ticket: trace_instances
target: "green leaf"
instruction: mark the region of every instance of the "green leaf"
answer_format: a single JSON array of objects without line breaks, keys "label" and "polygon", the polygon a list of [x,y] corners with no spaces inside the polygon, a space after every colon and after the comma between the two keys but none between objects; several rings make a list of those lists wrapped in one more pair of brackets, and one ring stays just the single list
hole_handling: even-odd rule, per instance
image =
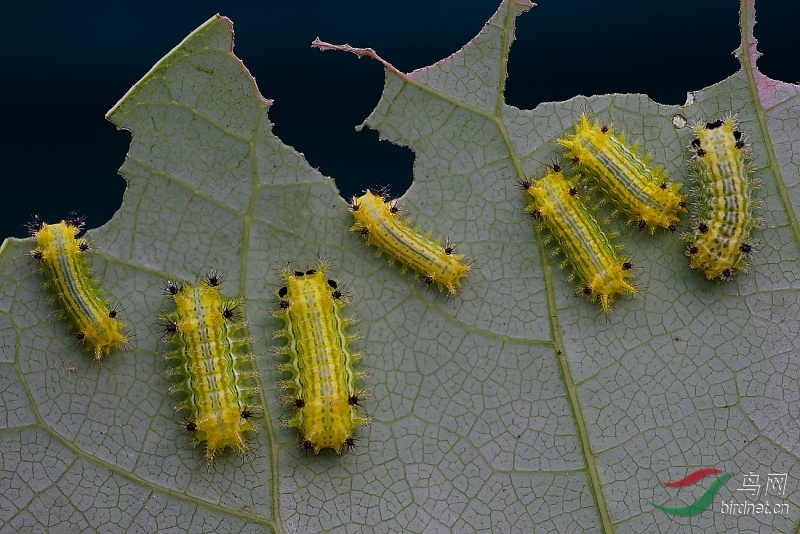
[{"label": "green leaf", "polygon": [[[506,0],[479,35],[453,56],[407,75],[387,64],[384,94],[365,124],[392,142],[413,148],[416,156],[414,183],[402,201],[417,225],[454,239],[475,264],[456,299],[448,299],[389,267],[347,231],[351,219],[334,185],[270,132],[269,105],[232,51],[231,22],[214,16],[168,54],[108,114],[113,123],[134,133],[122,172],[129,183],[121,209],[108,224],[91,232],[94,270],[111,299],[122,303],[133,341],[94,367],[60,321],[28,253],[32,241],[7,239],[0,250],[0,522],[8,531],[270,531],[547,532],[797,531],[800,520],[800,290],[800,208],[798,87],[764,78],[755,67],[754,4],[742,1],[742,71],[693,95],[687,106],[660,106],[643,95],[602,95],[518,110],[503,103],[503,89],[515,18],[532,7],[526,0]],[[673,126],[678,116],[691,123],[736,113],[751,144],[763,220],[751,271],[730,283],[710,283],[688,269],[681,242],[663,232],[650,237],[612,220],[634,262],[641,296],[619,298],[608,317],[578,296],[535,237],[516,186],[518,177],[539,175],[560,152],[554,144],[584,110],[637,140],[672,177],[686,181],[690,129]],[[276,267],[290,260],[303,269],[321,256],[334,259],[334,272],[354,296],[350,309],[359,315],[372,395],[364,404],[376,423],[359,433],[358,449],[347,455],[304,456],[296,449],[297,434],[277,425],[289,411],[278,403],[270,332],[282,326],[270,314],[280,282]],[[225,292],[244,295],[267,406],[255,444],[259,455],[244,464],[228,453],[209,471],[176,424],[155,316],[169,307],[159,288],[167,278],[194,281],[211,267],[226,273]],[[710,494],[708,477],[686,487],[663,486],[705,466],[735,474],[718,487],[709,509],[690,517],[671,516],[662,509],[681,509]],[[737,492],[749,474],[788,474],[784,495]],[[787,513],[724,515],[722,503],[748,501],[786,505]],[[374,51],[316,42],[318,48],[350,51],[380,60]]]}]

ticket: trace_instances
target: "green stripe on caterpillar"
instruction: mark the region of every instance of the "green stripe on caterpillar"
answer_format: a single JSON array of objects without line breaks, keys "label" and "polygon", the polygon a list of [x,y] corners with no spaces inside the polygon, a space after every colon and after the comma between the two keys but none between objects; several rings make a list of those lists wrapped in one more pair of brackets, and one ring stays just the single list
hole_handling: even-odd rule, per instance
[{"label": "green stripe on caterpillar", "polygon": [[46,224],[37,216],[26,226],[37,241],[37,246],[29,254],[38,261],[40,271],[44,274],[46,281],[45,285],[54,293],[54,297],[61,305],[63,314],[76,332],[76,339],[90,345],[95,361],[99,361],[113,349],[125,344],[128,340],[123,332],[124,324],[117,318],[120,308],[111,305],[102,295],[101,289],[90,275],[85,256],[90,248],[87,240],[77,238],[84,224],[84,218],[72,213],[69,218],[57,224]]},{"label": "green stripe on caterpillar", "polygon": [[615,294],[638,292],[628,281],[631,276],[632,265],[629,259],[619,260],[616,251],[620,246],[612,243],[610,235],[603,231],[600,225],[579,197],[576,180],[566,180],[559,164],[554,164],[540,180],[522,180],[520,186],[529,202],[525,209],[534,221],[537,231],[544,232],[544,244],[554,241],[558,245],[552,255],[563,254],[565,258],[559,267],[571,266],[573,270],[567,280],[577,279],[579,283],[577,290],[591,300],[599,300],[603,311],[607,312]]},{"label": "green stripe on caterpillar", "polygon": [[322,448],[330,448],[340,455],[344,446],[355,447],[354,429],[370,422],[371,417],[358,413],[359,402],[370,392],[356,388],[355,382],[366,373],[354,370],[353,363],[364,354],[350,350],[350,343],[360,335],[346,333],[344,329],[356,319],[343,316],[342,311],[348,298],[343,294],[337,282],[326,278],[327,263],[322,260],[314,270],[296,271],[287,266],[281,270],[286,284],[276,292],[280,305],[272,314],[285,322],[284,329],[273,333],[273,337],[284,337],[287,341],[286,346],[276,349],[276,353],[288,355],[289,361],[278,366],[278,370],[290,373],[291,377],[279,383],[279,387],[290,391],[281,399],[294,407],[294,415],[282,421],[282,426],[297,428],[300,433],[300,446],[302,451],[312,451],[317,455]]},{"label": "green stripe on caterpillar", "polygon": [[169,392],[184,392],[187,397],[175,406],[175,410],[187,410],[190,414],[181,424],[182,428],[192,433],[195,443],[206,441],[205,459],[209,463],[228,446],[245,457],[251,449],[243,432],[256,430],[251,418],[262,410],[260,406],[248,402],[248,397],[258,392],[258,374],[250,347],[250,339],[244,319],[240,315],[241,298],[224,298],[220,293],[221,276],[212,270],[196,285],[167,282],[163,290],[175,302],[175,311],[159,317],[165,339],[176,345],[175,349],[164,354],[165,359],[178,360],[178,365],[168,371],[168,375],[177,375],[182,379],[170,387]]},{"label": "green stripe on caterpillar", "polygon": [[603,194],[614,202],[615,207],[629,216],[631,222],[641,230],[648,229],[651,235],[658,226],[675,232],[680,213],[687,210],[683,195],[679,194],[682,183],[669,181],[664,170],[659,167],[648,166],[649,156],[639,157],[637,143],[631,146],[625,145],[625,135],[615,136],[612,126],[601,126],[597,121],[592,125],[583,112],[574,133],[556,141],[568,149],[568,155],[580,170],[584,170],[595,180]]},{"label": "green stripe on caterpillar", "polygon": [[694,191],[694,206],[690,224],[692,229],[681,237],[688,242],[686,254],[690,259],[690,267],[701,271],[707,279],[730,280],[736,271],[748,271],[748,255],[756,245],[751,236],[752,228],[761,224],[752,215],[759,202],[751,197],[755,184],[750,176],[749,155],[743,135],[737,128],[736,119],[728,118],[694,126],[696,137],[689,146],[694,156],[690,163],[696,183]]},{"label": "green stripe on caterpillar", "polygon": [[422,235],[408,225],[408,221],[400,218],[401,210],[395,201],[387,201],[385,192],[374,193],[368,189],[361,197],[353,197],[349,205],[349,210],[356,222],[349,228],[351,232],[359,234],[367,244],[376,246],[378,250],[377,255],[386,254],[390,259],[389,263],[399,262],[404,270],[410,267],[426,286],[435,286],[440,290],[446,289],[449,295],[455,295],[461,278],[472,268],[464,260],[464,255],[454,252],[455,245],[448,240],[442,245],[440,239],[430,240],[430,232]]}]

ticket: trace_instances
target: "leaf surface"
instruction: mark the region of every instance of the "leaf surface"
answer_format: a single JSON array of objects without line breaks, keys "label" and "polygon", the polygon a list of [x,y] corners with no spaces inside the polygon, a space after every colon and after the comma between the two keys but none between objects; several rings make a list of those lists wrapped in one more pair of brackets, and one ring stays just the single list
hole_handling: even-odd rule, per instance
[{"label": "leaf surface", "polygon": [[[529,2],[506,0],[476,38],[451,57],[406,75],[387,63],[384,95],[364,124],[416,153],[414,184],[401,201],[419,227],[452,238],[475,263],[454,300],[430,291],[386,264],[347,232],[351,218],[333,183],[272,134],[267,101],[233,52],[230,21],[214,16],[160,61],[108,114],[111,121],[134,134],[122,172],[129,183],[122,206],[110,223],[89,233],[94,245],[93,268],[112,299],[121,302],[134,342],[94,367],[59,321],[29,257],[31,240],[6,240],[0,253],[0,452],[0,521],[8,531],[52,529],[68,523],[74,531],[269,531],[548,532],[796,531],[800,522],[800,362],[800,222],[798,87],[765,78],[756,68],[753,1],[742,6],[742,71],[692,95],[686,106],[662,106],[641,95],[602,95],[519,110],[504,103],[503,90],[515,18],[531,8]],[[688,269],[681,242],[667,234],[645,235],[612,220],[635,264],[641,296],[620,298],[608,316],[581,298],[534,235],[516,184],[519,177],[539,175],[560,152],[552,141],[570,128],[581,111],[608,122],[641,144],[672,177],[687,182],[689,128],[674,126],[678,116],[690,124],[736,113],[751,145],[763,220],[750,273],[728,284],[710,283]],[[288,260],[305,269],[321,256],[335,260],[333,271],[355,297],[349,309],[358,314],[371,397],[363,402],[376,423],[359,434],[358,448],[347,456],[304,457],[296,448],[296,432],[280,429],[277,421],[289,411],[279,404],[270,333],[282,325],[269,315],[280,280],[275,268]],[[260,454],[243,465],[234,455],[222,456],[212,471],[202,467],[202,455],[177,428],[155,316],[170,308],[159,289],[165,279],[194,280],[211,268],[225,272],[224,292],[244,295],[262,381],[265,412],[255,444]],[[720,512],[722,501],[755,499],[737,490],[747,473],[788,473],[785,493],[769,500],[788,504],[788,514],[730,516]],[[713,476],[681,488],[664,486],[704,467],[736,474],[720,486],[710,509],[691,517],[674,517],[647,503],[684,509],[706,493]],[[374,51],[316,42],[318,48],[345,50],[380,59]]]}]

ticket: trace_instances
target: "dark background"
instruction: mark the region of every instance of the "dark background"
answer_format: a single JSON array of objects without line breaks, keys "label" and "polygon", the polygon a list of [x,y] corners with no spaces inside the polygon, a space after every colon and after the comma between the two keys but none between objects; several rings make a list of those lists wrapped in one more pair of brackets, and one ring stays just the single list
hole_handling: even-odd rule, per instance
[{"label": "dark background", "polygon": [[[118,174],[131,138],[103,118],[106,112],[159,60],[195,28],[218,12],[234,20],[235,52],[254,76],[264,97],[275,100],[269,115],[277,135],[326,175],[334,177],[345,198],[375,183],[388,184],[399,195],[411,184],[413,152],[381,141],[373,130],[354,131],[376,105],[382,89],[383,73],[379,63],[349,54],[312,50],[309,45],[317,35],[324,41],[372,48],[404,72],[429,65],[453,53],[478,33],[497,8],[499,0],[436,2],[428,0],[384,0],[265,2],[139,0],[135,2],[82,2],[78,6],[44,2],[27,2],[5,7],[6,22],[0,36],[4,66],[0,94],[2,109],[2,208],[0,236],[25,236],[23,225],[36,212],[50,222],[58,222],[71,210],[79,208],[93,228],[106,222],[120,205],[125,182]],[[698,90],[732,75],[740,66],[730,53],[739,45],[738,1],[671,0],[666,2],[575,0],[541,0],[539,6],[517,20],[517,39],[511,49],[506,101],[521,108],[533,108],[540,102],[566,100],[578,94],[645,93],[660,103],[683,104],[688,90]],[[767,76],[790,82],[800,79],[796,40],[800,1],[761,1],[758,5],[756,33],[763,56],[758,65]]]}]

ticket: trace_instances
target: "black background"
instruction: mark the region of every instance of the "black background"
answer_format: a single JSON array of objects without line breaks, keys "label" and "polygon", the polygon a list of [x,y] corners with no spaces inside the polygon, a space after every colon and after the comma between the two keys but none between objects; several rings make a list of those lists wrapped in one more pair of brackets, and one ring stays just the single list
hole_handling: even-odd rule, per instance
[{"label": "black background", "polygon": [[[235,52],[255,77],[264,97],[275,100],[269,115],[277,135],[300,152],[325,175],[334,177],[344,197],[376,184],[390,184],[397,195],[411,184],[413,152],[379,140],[376,131],[354,131],[376,105],[383,86],[383,70],[377,62],[338,52],[322,52],[309,48],[315,36],[332,43],[374,48],[384,58],[405,73],[435,62],[453,53],[475,36],[497,8],[498,0],[447,2],[382,0],[277,2],[141,1],[134,2],[84,2],[77,6],[62,3],[28,2],[5,7],[5,24],[0,36],[4,64],[0,100],[3,110],[1,236],[25,236],[23,225],[34,212],[55,223],[75,208],[87,215],[90,228],[104,224],[119,207],[126,182],[118,175],[131,138],[103,118],[106,112],[160,59],[189,33],[217,12],[234,20]],[[540,102],[566,100],[578,94],[645,93],[660,103],[683,104],[688,90],[699,90],[733,74],[740,67],[731,54],[739,44],[738,1],[671,0],[667,2],[542,0],[536,8],[517,19],[517,39],[511,49],[506,95],[507,103],[530,110]],[[757,6],[760,71],[784,82],[800,80],[796,41],[800,2],[762,0]]]}]

